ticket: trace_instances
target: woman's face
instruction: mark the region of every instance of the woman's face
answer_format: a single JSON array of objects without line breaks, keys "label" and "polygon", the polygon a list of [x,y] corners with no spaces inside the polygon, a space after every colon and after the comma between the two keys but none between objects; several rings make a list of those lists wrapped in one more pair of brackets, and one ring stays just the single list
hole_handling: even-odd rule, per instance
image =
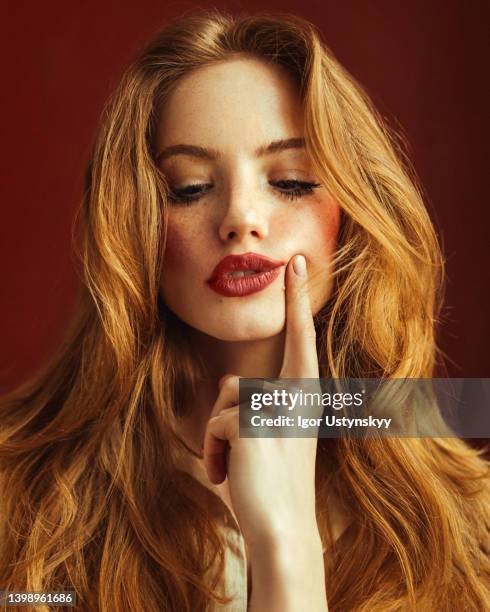
[{"label": "woman's face", "polygon": [[[309,276],[308,289],[314,315],[327,302],[331,288],[330,265],[340,220],[339,207],[316,177],[302,145],[302,110],[296,87],[290,76],[280,68],[249,58],[235,58],[228,61],[197,69],[183,78],[167,100],[159,123],[157,138],[158,165],[166,177],[170,192],[167,241],[160,285],[161,294],[168,308],[190,326],[215,338],[227,341],[256,340],[276,335],[283,330],[285,322],[284,273],[288,260],[299,252],[306,257]],[[227,280],[228,270],[217,284],[208,283],[218,263],[228,255],[240,255],[250,253],[258,254],[282,263],[276,270],[261,275],[262,280],[275,279],[266,285],[254,284],[255,292],[248,292],[250,279]]]}]

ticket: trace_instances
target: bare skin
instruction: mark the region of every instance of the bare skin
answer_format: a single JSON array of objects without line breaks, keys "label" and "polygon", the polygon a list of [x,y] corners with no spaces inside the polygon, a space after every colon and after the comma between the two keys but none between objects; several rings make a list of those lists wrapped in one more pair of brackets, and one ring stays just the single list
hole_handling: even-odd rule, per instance
[{"label": "bare skin", "polygon": [[[207,425],[204,443],[204,461],[210,481],[219,485],[226,477],[229,484],[229,495],[247,546],[251,562],[253,586],[250,610],[327,610],[322,544],[318,530],[315,511],[315,478],[316,438],[240,438],[238,423],[238,389],[239,377],[231,375],[221,378],[220,392]],[[305,288],[307,271],[304,257],[300,255],[289,261],[286,277],[286,300],[287,322],[283,361],[279,374],[279,378],[319,378],[315,339],[315,331],[308,294]]]},{"label": "bare skin", "polygon": [[[331,289],[330,261],[334,252],[341,210],[315,176],[304,149],[300,145],[256,155],[271,142],[302,140],[302,110],[294,82],[281,70],[251,58],[236,58],[220,64],[201,68],[186,76],[172,93],[160,118],[157,140],[159,152],[184,143],[218,154],[206,157],[179,153],[161,157],[160,166],[174,195],[192,193],[193,201],[185,204],[177,199],[170,203],[167,242],[160,288],[165,304],[188,325],[193,348],[204,357],[210,375],[199,388],[197,397],[189,398],[192,409],[188,418],[182,421],[182,434],[197,451],[204,439],[204,464],[211,486],[236,514],[247,547],[253,578],[251,610],[327,610],[322,545],[316,524],[314,474],[317,439],[239,439],[237,413],[239,377],[267,378],[271,377],[318,378],[313,316],[327,302]],[[259,253],[285,262],[276,281],[258,293],[243,297],[225,297],[212,291],[205,282],[216,264],[227,254]],[[305,257],[307,275],[295,275],[292,259],[300,253]],[[333,501],[330,511],[338,534],[346,519]],[[316,185],[291,199],[292,183]]]}]

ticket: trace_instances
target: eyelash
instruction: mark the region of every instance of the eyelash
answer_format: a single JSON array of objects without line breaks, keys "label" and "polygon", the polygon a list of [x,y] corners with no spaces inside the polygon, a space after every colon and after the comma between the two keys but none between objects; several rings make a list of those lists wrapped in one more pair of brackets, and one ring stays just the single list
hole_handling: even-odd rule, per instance
[{"label": "eyelash", "polygon": [[[292,179],[285,179],[269,183],[270,185],[275,187],[280,195],[288,200],[293,201],[304,196],[312,195],[315,189],[321,186],[319,183],[313,183],[304,181],[300,181]],[[191,184],[182,189],[169,193],[168,200],[174,204],[189,205],[198,201],[207,192],[199,192],[195,194],[184,195],[184,191],[206,187],[212,187],[212,185],[206,184]],[[279,184],[288,184],[290,189],[292,185],[296,186],[291,191],[284,191],[277,188]]]}]

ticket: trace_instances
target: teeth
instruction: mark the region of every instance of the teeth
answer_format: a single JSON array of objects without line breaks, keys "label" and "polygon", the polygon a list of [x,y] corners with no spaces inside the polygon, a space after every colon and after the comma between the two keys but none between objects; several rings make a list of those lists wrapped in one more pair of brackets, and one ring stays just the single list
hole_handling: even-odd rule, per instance
[{"label": "teeth", "polygon": [[246,276],[250,276],[255,274],[259,271],[253,270],[247,270],[245,271],[238,271],[232,272],[228,275],[233,278],[238,278]]}]

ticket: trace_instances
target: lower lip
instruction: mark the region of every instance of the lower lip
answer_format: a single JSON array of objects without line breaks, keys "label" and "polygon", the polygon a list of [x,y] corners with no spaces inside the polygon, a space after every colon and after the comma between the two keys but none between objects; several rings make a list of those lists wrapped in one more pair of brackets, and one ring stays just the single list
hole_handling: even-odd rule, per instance
[{"label": "lower lip", "polygon": [[280,265],[279,267],[253,275],[238,277],[232,277],[228,276],[215,279],[207,282],[210,288],[221,295],[228,297],[243,297],[261,291],[272,283],[276,279],[280,272]]}]

